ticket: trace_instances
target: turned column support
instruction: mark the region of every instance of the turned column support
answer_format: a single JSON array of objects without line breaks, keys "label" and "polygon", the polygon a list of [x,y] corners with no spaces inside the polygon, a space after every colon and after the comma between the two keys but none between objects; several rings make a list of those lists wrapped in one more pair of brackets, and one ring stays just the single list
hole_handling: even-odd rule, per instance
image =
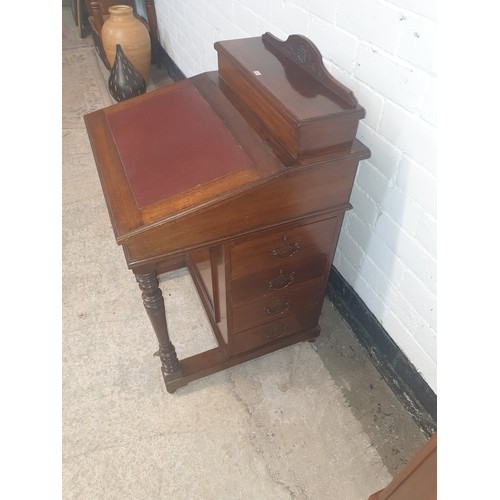
[{"label": "turned column support", "polygon": [[136,273],[136,279],[142,294],[142,300],[158,340],[159,346],[159,356],[162,364],[161,368],[165,384],[171,379],[182,376],[180,364],[174,347],[170,340],[167,327],[164,301],[156,271],[151,271],[146,273]]}]

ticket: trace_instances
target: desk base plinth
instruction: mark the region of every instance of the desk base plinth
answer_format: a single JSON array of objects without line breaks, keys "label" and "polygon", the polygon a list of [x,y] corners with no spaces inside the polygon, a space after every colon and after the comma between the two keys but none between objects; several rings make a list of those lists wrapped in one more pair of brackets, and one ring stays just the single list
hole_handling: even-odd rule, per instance
[{"label": "desk base plinth", "polygon": [[164,381],[166,386],[167,392],[171,393],[193,381],[237,365],[299,342],[316,340],[320,333],[320,328],[317,327],[312,329],[306,330],[243,353],[234,356],[228,357],[224,347],[218,347],[180,360],[180,371],[174,374],[164,374]]}]

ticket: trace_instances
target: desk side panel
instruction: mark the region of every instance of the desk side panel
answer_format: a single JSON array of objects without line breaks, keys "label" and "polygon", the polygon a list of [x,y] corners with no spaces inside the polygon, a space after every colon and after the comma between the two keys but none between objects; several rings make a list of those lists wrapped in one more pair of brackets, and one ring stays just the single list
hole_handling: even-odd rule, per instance
[{"label": "desk side panel", "polygon": [[190,271],[205,309],[205,311],[212,325],[215,334],[220,346],[225,346],[228,341],[227,303],[226,286],[226,273],[225,252],[223,246],[205,247],[189,252],[187,260]]},{"label": "desk side panel", "polygon": [[116,237],[129,230],[142,224],[142,217],[136,205],[126,177],[123,170],[120,156],[115,147],[110,147],[113,141],[107,122],[104,109],[83,116],[99,176],[102,189],[114,231]]}]

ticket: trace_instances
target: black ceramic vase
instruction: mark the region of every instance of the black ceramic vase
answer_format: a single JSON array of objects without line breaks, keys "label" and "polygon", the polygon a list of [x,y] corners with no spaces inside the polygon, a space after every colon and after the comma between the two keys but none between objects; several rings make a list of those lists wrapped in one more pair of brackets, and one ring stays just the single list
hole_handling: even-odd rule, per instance
[{"label": "black ceramic vase", "polygon": [[116,101],[122,101],[145,93],[147,86],[146,81],[138,70],[129,60],[124,53],[120,44],[116,44],[116,56],[114,62],[108,81],[109,92]]}]

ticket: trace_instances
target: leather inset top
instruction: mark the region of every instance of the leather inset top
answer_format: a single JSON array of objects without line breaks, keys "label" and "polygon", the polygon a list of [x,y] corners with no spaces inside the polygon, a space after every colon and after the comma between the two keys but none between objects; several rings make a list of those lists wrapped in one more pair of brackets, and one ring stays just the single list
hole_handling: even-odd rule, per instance
[{"label": "leather inset top", "polygon": [[252,162],[218,116],[203,98],[196,88],[187,83],[145,101],[139,106],[125,106],[107,114],[107,120],[138,208],[143,208],[152,204],[252,166]]}]

